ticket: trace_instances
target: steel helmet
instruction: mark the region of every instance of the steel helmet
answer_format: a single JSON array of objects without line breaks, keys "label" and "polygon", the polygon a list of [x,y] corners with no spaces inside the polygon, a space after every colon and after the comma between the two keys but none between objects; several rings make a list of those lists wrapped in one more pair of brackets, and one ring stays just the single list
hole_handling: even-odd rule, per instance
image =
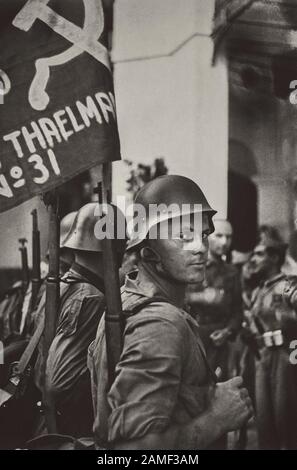
[{"label": "steel helmet", "polygon": [[66,237],[68,234],[76,217],[77,211],[76,211],[69,213],[63,217],[60,223],[60,246],[62,246]]},{"label": "steel helmet", "polygon": [[[75,250],[100,252],[103,250],[102,245],[102,241],[96,235],[96,227],[102,218],[100,211],[100,205],[96,202],[90,203],[83,206],[77,213],[71,228],[63,242],[62,248],[69,248]],[[109,204],[115,212],[116,225],[114,228],[114,235],[117,240],[117,250],[120,254],[124,253],[126,245],[126,226],[124,214],[115,205]],[[123,224],[121,232],[123,236],[118,240],[117,224]],[[105,209],[104,204],[102,207],[104,212]]]},{"label": "steel helmet", "polygon": [[[62,254],[64,247],[64,241],[71,228],[76,216],[77,212],[78,211],[75,211],[70,213],[63,217],[60,223],[60,259]],[[48,248],[45,256],[47,260],[49,257],[49,249]]]},{"label": "steel helmet", "polygon": [[[150,229],[155,225],[160,222],[179,216],[197,212],[209,213],[210,222],[216,212],[211,207],[199,186],[193,181],[187,177],[176,175],[165,175],[154,179],[142,187],[135,197],[134,205],[139,205],[144,207],[146,216],[137,222],[138,228],[137,233],[134,229],[135,225],[133,223],[133,228],[129,230],[130,240],[128,244],[127,250],[130,250],[140,244],[146,237]],[[149,209],[150,205],[161,206],[165,207],[157,217],[152,217]],[[172,205],[176,205],[176,214],[173,210],[167,211],[166,208]]]}]

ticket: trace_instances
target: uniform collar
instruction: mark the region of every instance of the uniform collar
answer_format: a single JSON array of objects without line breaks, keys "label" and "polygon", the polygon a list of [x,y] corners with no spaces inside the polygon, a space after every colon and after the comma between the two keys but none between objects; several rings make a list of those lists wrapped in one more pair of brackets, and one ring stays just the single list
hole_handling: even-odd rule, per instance
[{"label": "uniform collar", "polygon": [[[158,297],[162,297],[165,301],[167,298],[169,303],[175,305],[191,327],[193,329],[197,329],[198,327],[197,321],[190,315],[184,307],[177,304],[160,285],[156,285],[155,280],[150,278],[149,273],[145,272],[139,277],[139,271],[135,270],[127,274],[125,280],[125,284],[122,288],[122,291],[129,294],[136,294],[139,298],[139,296],[147,298]],[[124,300],[123,306],[129,310],[131,301],[131,298],[126,300],[127,305]]]},{"label": "uniform collar", "polygon": [[85,267],[76,262],[74,262],[69,270],[62,279],[67,281],[67,279],[71,280],[71,278],[75,278],[79,277],[79,278],[84,280],[96,287],[99,290],[104,293],[105,291],[104,282],[102,278],[101,278]]},{"label": "uniform collar", "polygon": [[286,275],[285,274],[280,272],[281,273],[278,273],[269,279],[265,281],[263,285],[266,287],[269,287],[281,280],[285,279],[286,277]]},{"label": "uniform collar", "polygon": [[125,282],[124,290],[127,292],[134,293],[138,295],[142,295],[146,297],[162,297],[169,300],[171,304],[175,304],[177,308],[182,308],[185,306],[179,304],[173,297],[170,292],[166,283],[162,278],[156,274],[156,276],[152,277],[149,271],[145,269],[145,267],[141,265],[140,270],[130,272],[126,277]]}]

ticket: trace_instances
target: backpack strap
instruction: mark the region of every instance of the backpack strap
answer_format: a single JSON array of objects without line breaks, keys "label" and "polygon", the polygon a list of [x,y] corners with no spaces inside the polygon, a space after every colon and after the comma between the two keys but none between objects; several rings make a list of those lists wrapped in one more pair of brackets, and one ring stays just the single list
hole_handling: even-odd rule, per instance
[{"label": "backpack strap", "polygon": [[[44,331],[45,324],[45,320],[44,315],[41,315],[34,333],[29,342],[19,361],[18,366],[18,373],[22,374],[26,369],[30,362],[38,345],[42,335]],[[76,284],[87,283],[95,285],[87,280],[83,280],[72,278],[60,279],[60,281],[63,283],[61,287],[62,287],[61,298],[64,295],[71,285]],[[37,314],[37,318],[38,315],[45,306],[45,301],[43,302],[41,298],[38,309]]]},{"label": "backpack strap", "polygon": [[[130,310],[124,310],[123,313],[129,313],[133,315],[138,313],[145,307],[153,303],[157,302],[168,303],[174,306],[176,305],[168,299],[164,297],[159,296],[155,296],[153,297],[147,298],[140,303],[138,304]],[[218,379],[214,371],[210,366],[205,353],[198,341],[197,342],[199,349],[201,355],[206,368],[212,381],[212,382],[217,383]]]},{"label": "backpack strap", "polygon": [[174,305],[170,300],[164,297],[159,296],[155,296],[153,297],[147,298],[140,302],[131,309],[127,309],[123,310],[123,313],[131,314],[134,315],[138,313],[145,307],[153,303],[160,302],[164,303],[168,303],[172,305]]}]

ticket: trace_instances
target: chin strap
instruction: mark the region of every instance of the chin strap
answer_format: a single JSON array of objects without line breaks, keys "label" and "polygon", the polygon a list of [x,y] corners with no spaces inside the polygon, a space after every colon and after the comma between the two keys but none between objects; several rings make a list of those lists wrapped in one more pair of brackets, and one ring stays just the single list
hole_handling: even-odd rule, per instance
[{"label": "chin strap", "polygon": [[[173,295],[175,299],[176,297],[177,290],[179,290],[179,286],[185,288],[185,284],[179,283],[164,269],[163,273],[159,273],[147,263],[140,262],[141,265],[146,273],[150,276],[153,281],[164,294],[167,298],[171,299]],[[167,287],[167,283],[171,280],[175,284],[174,288]],[[176,306],[182,306],[183,308],[184,302],[184,298],[182,302],[176,302]]]}]

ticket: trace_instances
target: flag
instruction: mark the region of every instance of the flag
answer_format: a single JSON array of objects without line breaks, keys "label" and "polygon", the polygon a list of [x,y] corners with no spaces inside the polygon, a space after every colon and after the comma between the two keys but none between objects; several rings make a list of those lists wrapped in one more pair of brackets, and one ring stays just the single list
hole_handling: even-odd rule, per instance
[{"label": "flag", "polygon": [[101,163],[120,159],[120,148],[116,117],[114,92],[108,51],[102,40],[104,29],[104,15],[101,0],[1,0],[0,5],[0,212],[7,210],[36,195],[52,189],[90,168]]}]

